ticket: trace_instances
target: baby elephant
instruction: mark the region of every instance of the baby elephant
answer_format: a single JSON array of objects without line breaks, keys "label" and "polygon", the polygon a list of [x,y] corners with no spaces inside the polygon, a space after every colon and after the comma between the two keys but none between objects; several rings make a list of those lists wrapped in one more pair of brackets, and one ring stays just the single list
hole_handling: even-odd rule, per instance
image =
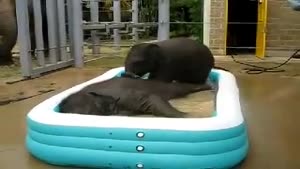
[{"label": "baby elephant", "polygon": [[185,117],[186,113],[179,111],[170,105],[169,100],[175,98],[182,97],[191,93],[211,89],[211,88],[208,84],[201,85],[181,83],[168,83],[160,81],[137,79],[125,78],[119,77],[121,78],[114,78],[87,86],[80,91],[69,96],[60,103],[60,112],[67,113],[89,114],[98,115],[123,115],[127,116],[142,115],[151,115],[165,117]]},{"label": "baby elephant", "polygon": [[184,38],[175,38],[168,40],[161,41],[156,43],[144,43],[138,44],[132,47],[127,56],[125,62],[125,76],[135,78],[140,77],[150,72],[149,79],[153,79],[168,82],[175,81],[189,83],[197,83],[204,84],[206,81],[211,70],[214,66],[215,61],[213,55],[207,46],[194,40],[188,38]]},{"label": "baby elephant", "polygon": [[117,106],[118,99],[114,99],[114,98],[110,96],[106,96],[91,92],[87,92],[79,91],[79,92],[72,94],[65,99],[60,103],[60,112],[67,113],[85,114],[92,115],[100,115],[98,114],[107,115],[113,115],[118,113]]}]

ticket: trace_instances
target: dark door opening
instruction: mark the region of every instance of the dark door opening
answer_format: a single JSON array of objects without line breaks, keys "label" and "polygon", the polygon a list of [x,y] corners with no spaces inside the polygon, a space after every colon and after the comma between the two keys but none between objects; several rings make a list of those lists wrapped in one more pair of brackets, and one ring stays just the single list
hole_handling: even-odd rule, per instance
[{"label": "dark door opening", "polygon": [[228,12],[227,35],[227,54],[251,54],[255,53],[256,42],[256,38],[258,9],[258,4],[257,0],[228,0]]}]

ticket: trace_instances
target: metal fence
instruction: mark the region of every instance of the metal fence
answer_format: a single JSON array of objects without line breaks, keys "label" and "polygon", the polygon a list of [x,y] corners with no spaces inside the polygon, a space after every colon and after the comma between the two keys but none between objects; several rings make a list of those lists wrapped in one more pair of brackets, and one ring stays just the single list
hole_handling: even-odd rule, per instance
[{"label": "metal fence", "polygon": [[[154,27],[158,27],[157,39],[160,40],[169,38],[169,26],[168,22],[169,14],[164,12],[168,12],[169,6],[169,1],[163,0],[158,0],[158,5],[160,9],[158,10],[160,23],[156,20],[149,22],[142,21],[140,18],[140,12],[141,0],[122,0],[112,1],[110,8],[106,7],[107,8],[103,7],[104,5],[101,0],[82,0],[83,17],[84,21],[83,24],[83,28],[85,44],[84,46],[88,46],[93,49],[90,53],[85,50],[84,51],[85,56],[90,55],[96,57],[102,54],[106,54],[102,50],[101,52],[100,47],[105,47],[110,48],[115,52],[110,51],[109,55],[119,55],[120,47],[129,47],[136,43],[140,41],[139,35],[146,32],[146,30]],[[125,7],[122,7],[121,2],[125,3],[129,6]],[[111,14],[112,18],[108,18],[109,14]]]},{"label": "metal fence", "polygon": [[[158,0],[158,22],[139,23],[139,0],[131,0],[131,9],[125,11],[131,13],[132,17],[131,21],[121,22],[121,0],[112,0],[113,5],[111,9],[113,20],[101,21],[99,13],[102,12],[100,7],[103,0],[16,0],[16,9],[18,29],[18,39],[20,54],[21,69],[23,77],[34,77],[44,73],[65,67],[75,65],[75,67],[82,67],[84,63],[84,40],[88,41],[85,37],[85,32],[91,31],[92,54],[100,54],[101,39],[100,36],[105,35],[113,39],[113,47],[115,51],[119,51],[121,44],[121,35],[126,34],[132,37],[133,44],[138,42],[139,38],[139,33],[152,26],[158,26],[157,40],[169,39],[169,12],[170,0]],[[89,15],[84,16],[85,9],[88,9]],[[33,61],[32,57],[36,57],[36,62]],[[34,21],[33,27],[31,27]]]},{"label": "metal fence", "polygon": [[[30,77],[37,76],[42,73],[72,65],[73,63],[73,58],[70,53],[72,41],[72,36],[71,32],[75,34],[81,31],[75,29],[70,31],[72,27],[76,27],[76,24],[80,25],[80,23],[72,22],[72,18],[73,13],[71,0],[63,1],[65,0],[47,0],[43,1],[39,0],[16,0],[16,9],[18,29],[18,39],[20,50],[20,58],[22,75],[25,77]],[[32,57],[37,57],[37,63],[33,62]],[[66,30],[68,21],[70,21],[69,27],[69,31]]]},{"label": "metal fence", "polygon": [[[199,39],[217,53],[227,54],[234,53],[244,53],[253,55],[258,48],[257,43],[257,30],[260,24],[261,32],[269,31],[262,36],[267,36],[266,49],[271,51],[286,50],[291,50],[298,47],[299,27],[299,23],[294,23],[292,17],[296,21],[296,16],[285,8],[280,7],[281,13],[287,13],[281,16],[290,16],[279,22],[278,16],[270,14],[265,24],[259,20],[257,8],[259,2],[255,1],[230,1],[211,1],[207,0],[201,1],[188,1],[202,4],[192,4],[200,8],[191,10],[190,5],[186,10],[195,12],[191,16],[198,17],[195,21],[184,17],[174,19],[174,13],[182,10],[173,6],[176,1],[164,0],[153,0],[153,6],[143,6],[145,1],[150,2],[150,0],[16,0],[16,9],[18,26],[21,68],[23,77],[34,77],[46,72],[69,66],[82,67],[86,61],[100,58],[106,56],[114,57],[118,56],[122,53],[122,49],[127,48],[137,43],[147,41],[156,40],[160,41],[173,36],[173,31],[184,28],[188,32],[193,35],[197,34]],[[141,16],[151,11],[149,18],[145,20]],[[273,1],[275,9],[279,9],[278,2]],[[152,32],[151,37],[145,38],[146,34]],[[30,6],[33,8],[31,13],[27,10]],[[242,8],[240,3],[250,9]],[[129,5],[124,7],[123,2]],[[105,7],[104,2],[109,2]],[[254,8],[249,8],[249,4]],[[47,24],[45,29],[45,19]],[[34,20],[34,26],[31,25]],[[152,9],[154,4],[155,10]]]}]

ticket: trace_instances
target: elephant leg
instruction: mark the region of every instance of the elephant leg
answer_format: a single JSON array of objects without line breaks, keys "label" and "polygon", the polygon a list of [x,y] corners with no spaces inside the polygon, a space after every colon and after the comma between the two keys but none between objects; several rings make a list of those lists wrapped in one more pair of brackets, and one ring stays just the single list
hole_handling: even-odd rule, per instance
[{"label": "elephant leg", "polygon": [[12,52],[11,52],[14,45],[13,46],[13,42],[10,43],[12,44],[9,44],[6,42],[13,41],[16,43],[16,40],[12,40],[15,38],[8,36],[4,35],[0,35],[0,65],[8,65],[13,64],[12,56]]},{"label": "elephant leg", "polygon": [[[0,65],[9,65],[13,64],[12,54],[11,51],[8,52],[9,49],[0,49]],[[1,43],[0,45],[1,47]]]},{"label": "elephant leg", "polygon": [[183,112],[179,111],[172,106],[168,101],[164,100],[160,97],[155,95],[150,95],[144,104],[142,110],[147,114],[151,114],[155,116],[165,117],[176,118],[182,118],[186,116],[187,114]]},{"label": "elephant leg", "polygon": [[[15,45],[17,41],[17,27],[15,14],[13,10],[12,11],[8,10],[9,11],[0,11],[0,56],[0,65],[8,65],[13,63],[12,56],[12,50]],[[3,20],[1,19],[2,17],[3,19]]]}]

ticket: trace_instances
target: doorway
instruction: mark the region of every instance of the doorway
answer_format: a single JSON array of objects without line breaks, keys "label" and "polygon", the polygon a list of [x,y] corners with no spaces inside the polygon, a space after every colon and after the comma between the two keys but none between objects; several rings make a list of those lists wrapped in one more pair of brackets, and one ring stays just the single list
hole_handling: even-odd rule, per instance
[{"label": "doorway", "polygon": [[255,54],[257,32],[258,12],[258,0],[228,0],[228,17],[227,21],[228,21],[227,25],[226,54],[230,55],[231,54]]}]

